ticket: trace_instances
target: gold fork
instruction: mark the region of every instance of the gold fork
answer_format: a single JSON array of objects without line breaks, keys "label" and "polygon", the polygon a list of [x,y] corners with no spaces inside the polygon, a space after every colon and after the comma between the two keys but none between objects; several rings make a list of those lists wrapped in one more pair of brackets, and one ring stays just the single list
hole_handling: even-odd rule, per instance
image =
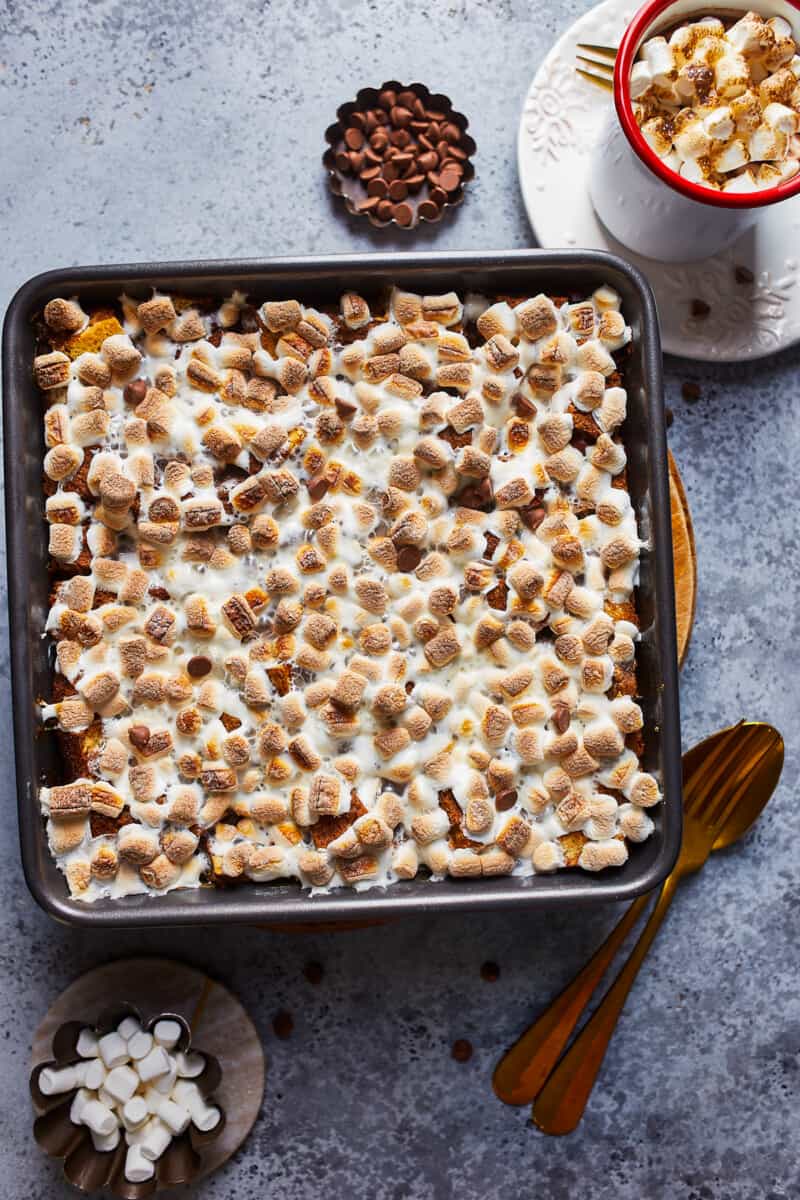
[{"label": "gold fork", "polygon": [[[710,751],[695,778],[697,785],[686,791],[682,845],[677,863],[661,888],[655,907],[628,959],[596,1010],[547,1079],[534,1104],[533,1119],[539,1128],[550,1134],[567,1134],[576,1127],[583,1113],[629,991],[668,910],[679,882],[686,876],[699,870],[707,860],[722,827],[737,807],[749,808],[752,821],[764,805],[759,790],[749,788],[752,774],[768,755],[783,757],[783,742],[776,730],[758,723],[740,724],[730,730],[731,737],[723,740]],[[724,786],[726,777],[729,781],[738,778],[735,787]]]},{"label": "gold fork", "polygon": [[595,44],[579,43],[576,49],[589,52],[600,57],[590,58],[582,54],[576,54],[577,61],[598,70],[594,71],[588,70],[581,67],[576,67],[576,72],[585,79],[609,92],[613,92],[613,82],[614,64],[618,51],[614,48]]}]

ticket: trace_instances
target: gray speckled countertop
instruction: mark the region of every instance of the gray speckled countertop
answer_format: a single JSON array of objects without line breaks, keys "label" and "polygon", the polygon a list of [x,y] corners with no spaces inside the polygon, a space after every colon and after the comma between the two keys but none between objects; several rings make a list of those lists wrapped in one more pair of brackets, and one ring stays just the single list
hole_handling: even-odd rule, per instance
[{"label": "gray speckled countertop", "polygon": [[[209,970],[236,990],[258,1024],[269,1059],[267,1103],[251,1138],[228,1166],[194,1190],[206,1200],[258,1197],[406,1200],[485,1200],[531,1193],[553,1200],[579,1195],[598,1200],[776,1200],[800,1195],[796,1137],[800,1000],[797,984],[798,880],[797,734],[798,730],[797,464],[800,459],[800,347],[751,365],[707,368],[673,359],[666,362],[667,400],[675,415],[670,437],[692,505],[701,568],[697,626],[681,686],[685,745],[742,715],[774,721],[789,741],[784,783],[754,833],[685,887],[633,995],[582,1127],[566,1140],[550,1140],[530,1127],[527,1111],[504,1108],[492,1095],[489,1076],[498,1053],[584,961],[616,918],[614,908],[520,918],[502,916],[410,921],[390,930],[290,936],[254,930],[95,934],[58,927],[34,905],[17,861],[9,689],[0,689],[0,778],[5,779],[6,847],[0,885],[3,932],[0,962],[0,1197],[52,1200],[74,1194],[35,1146],[28,1130],[28,1037],[59,989],[87,967],[130,952],[173,953]],[[340,219],[318,167],[323,131],[338,106],[363,84],[394,76],[426,80],[468,114],[479,149],[478,177],[462,209],[414,243],[435,248],[508,248],[532,244],[515,177],[517,113],[533,71],[557,33],[586,1],[450,0],[431,6],[361,0],[260,0],[255,4],[100,0],[0,0],[1,312],[20,282],[47,267],[79,263],[363,250],[411,243]],[[275,1039],[270,1019],[279,1008],[291,1011],[296,1026],[290,1040]],[[472,1040],[476,1053],[465,1066],[451,1060],[450,1045],[459,1036]],[[307,984],[301,969],[312,958],[326,967],[321,986]],[[501,965],[497,983],[483,982],[478,969],[487,958]],[[686,403],[680,385],[696,380],[702,398]],[[0,671],[7,681],[5,609]]]}]

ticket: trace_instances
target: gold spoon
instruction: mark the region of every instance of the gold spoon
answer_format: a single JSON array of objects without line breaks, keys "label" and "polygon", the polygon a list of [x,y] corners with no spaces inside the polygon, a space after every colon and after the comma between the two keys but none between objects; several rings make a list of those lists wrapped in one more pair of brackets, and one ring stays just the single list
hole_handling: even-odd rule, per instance
[{"label": "gold spoon", "polygon": [[[751,826],[773,792],[783,766],[783,741],[771,726],[755,722],[741,722],[700,742],[683,756],[684,803],[687,811],[693,810],[699,796],[708,796],[712,788],[721,785],[715,809],[723,814],[710,849],[718,850],[732,844]],[[505,1103],[519,1105],[531,1102],[540,1092],[595,989],[618,950],[651,899],[652,892],[636,900],[586,966],[499,1061],[493,1080],[494,1091]],[[746,801],[739,804],[740,795],[747,790]],[[680,867],[683,852],[673,873]],[[585,1100],[591,1090],[592,1074]]]}]

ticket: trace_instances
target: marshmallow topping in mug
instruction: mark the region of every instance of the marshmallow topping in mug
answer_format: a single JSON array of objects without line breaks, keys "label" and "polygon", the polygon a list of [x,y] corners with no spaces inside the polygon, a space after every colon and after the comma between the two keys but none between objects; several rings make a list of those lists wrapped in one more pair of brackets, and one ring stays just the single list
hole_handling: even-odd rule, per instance
[{"label": "marshmallow topping in mug", "polygon": [[635,117],[648,144],[669,167],[691,182],[726,192],[746,192],[775,186],[793,177],[800,169],[800,52],[789,23],[779,16],[768,19],[750,11],[729,25],[713,15],[680,25],[668,36],[655,36],[644,42],[632,69],[629,86]]}]

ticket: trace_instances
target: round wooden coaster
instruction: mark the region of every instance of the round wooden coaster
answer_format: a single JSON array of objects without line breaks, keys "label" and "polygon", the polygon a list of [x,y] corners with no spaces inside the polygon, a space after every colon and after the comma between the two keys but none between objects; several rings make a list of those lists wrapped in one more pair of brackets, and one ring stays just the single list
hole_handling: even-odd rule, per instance
[{"label": "round wooden coaster", "polygon": [[216,1056],[222,1069],[222,1080],[215,1094],[227,1116],[222,1134],[205,1148],[197,1178],[207,1175],[227,1161],[248,1135],[259,1113],[264,1093],[265,1059],[258,1033],[242,1005],[226,988],[198,970],[174,960],[155,958],[124,959],[96,968],[74,981],[55,1001],[33,1035],[31,1068],[51,1058],[51,1044],[54,1033],[63,1023],[77,1019],[92,1024],[99,1013],[117,1001],[125,1001],[135,1006],[145,1020],[164,1011],[183,1014],[191,1027],[193,1047]]},{"label": "round wooden coaster", "polygon": [[669,453],[669,472],[675,589],[677,638],[679,666],[683,664],[688,648],[694,623],[697,591],[697,567],[694,534],[690,512],[683,484],[673,456]]}]

